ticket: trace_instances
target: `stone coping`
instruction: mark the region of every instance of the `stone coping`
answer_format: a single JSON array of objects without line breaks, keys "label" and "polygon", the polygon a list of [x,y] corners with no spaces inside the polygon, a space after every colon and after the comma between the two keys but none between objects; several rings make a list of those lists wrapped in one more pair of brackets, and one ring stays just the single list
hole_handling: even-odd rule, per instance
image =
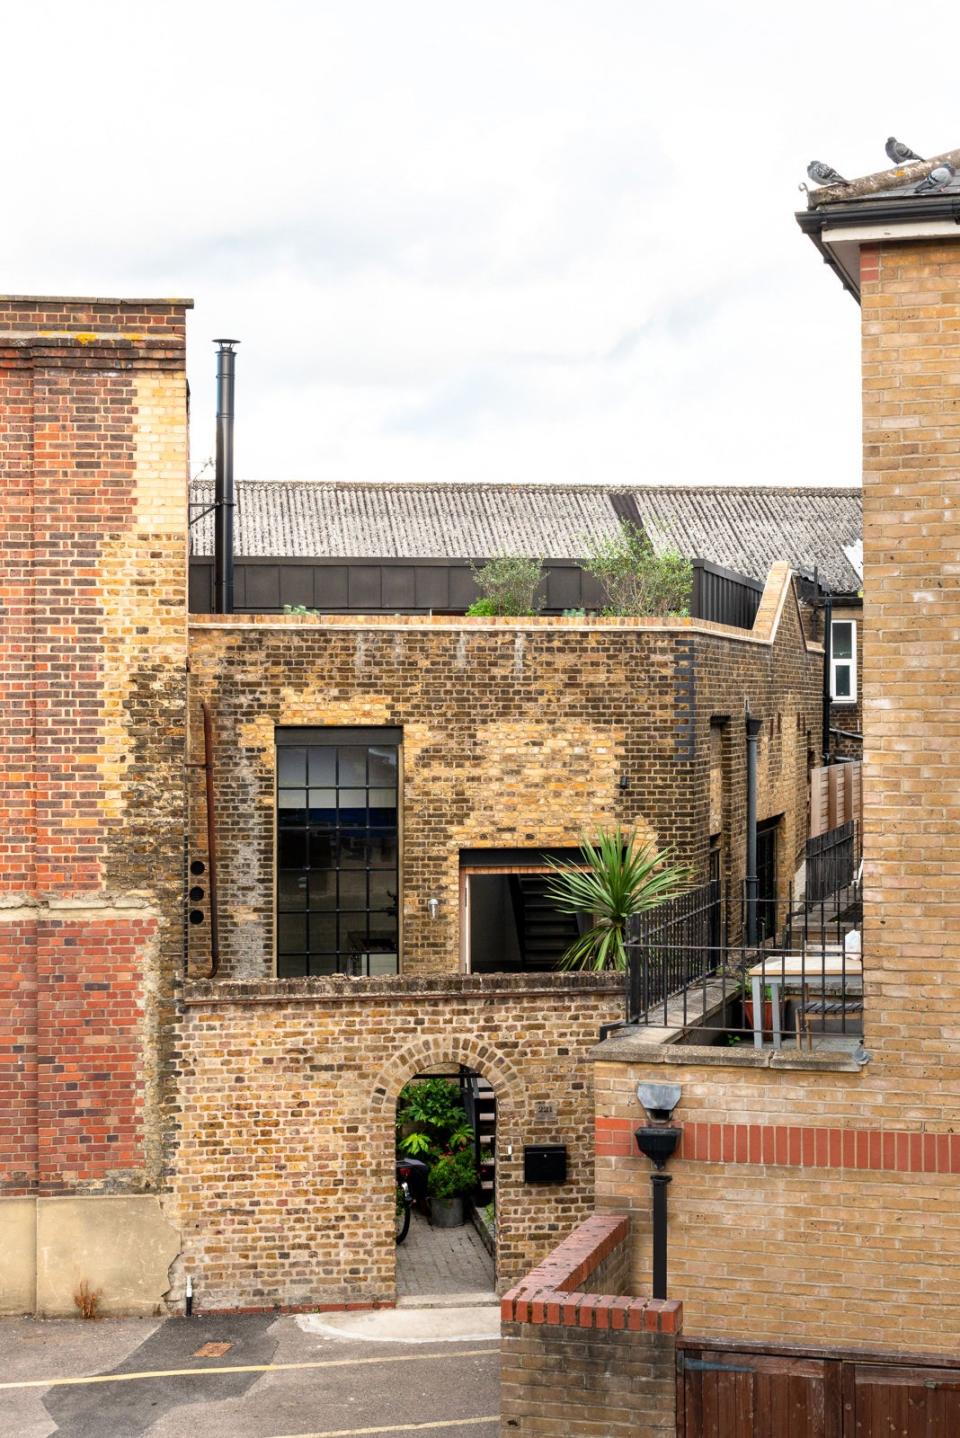
[{"label": "stone coping", "polygon": [[595,1062],[627,1064],[662,1064],[689,1067],[718,1067],[860,1073],[864,1068],[853,1057],[834,1050],[797,1053],[772,1049],[758,1050],[748,1046],[726,1048],[719,1045],[698,1045],[677,1043],[671,1037],[659,1042],[654,1036],[664,1031],[640,1026],[617,1032],[590,1050],[586,1058]]},{"label": "stone coping", "polygon": [[501,1301],[501,1322],[512,1322],[676,1334],[682,1330],[682,1304],[677,1300],[663,1300],[625,1295],[605,1295],[585,1291],[582,1286],[615,1250],[629,1241],[630,1221],[627,1215],[596,1214],[582,1223],[538,1266],[505,1294]]},{"label": "stone coping", "polygon": [[411,977],[401,975],[370,978],[353,978],[341,975],[319,978],[244,980],[187,979],[183,985],[182,1002],[189,1006],[212,1006],[222,1004],[268,1004],[350,1002],[372,1002],[410,997],[444,1000],[460,998],[485,1000],[494,997],[563,996],[624,995],[626,978],[619,974],[543,974],[531,975],[505,974],[458,974]]}]

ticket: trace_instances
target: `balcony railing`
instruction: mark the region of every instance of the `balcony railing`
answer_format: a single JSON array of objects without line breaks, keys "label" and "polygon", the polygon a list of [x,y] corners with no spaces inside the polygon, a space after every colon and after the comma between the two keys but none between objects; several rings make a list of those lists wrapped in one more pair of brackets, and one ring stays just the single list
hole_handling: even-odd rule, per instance
[{"label": "balcony railing", "polygon": [[769,924],[760,924],[775,936],[768,942],[748,946],[744,941],[744,906],[725,903],[718,883],[708,884],[635,920],[628,944],[628,1023],[660,1030],[662,1037],[679,1041],[780,1047],[852,1049],[863,1033],[863,996],[859,885],[853,880],[814,900],[770,901]]}]

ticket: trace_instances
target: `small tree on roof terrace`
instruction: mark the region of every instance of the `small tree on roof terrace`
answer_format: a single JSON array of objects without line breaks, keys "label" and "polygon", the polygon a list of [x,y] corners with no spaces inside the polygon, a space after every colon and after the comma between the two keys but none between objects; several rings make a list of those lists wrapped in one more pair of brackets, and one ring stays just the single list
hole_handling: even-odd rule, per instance
[{"label": "small tree on roof terrace", "polygon": [[522,616],[535,614],[543,607],[543,601],[537,593],[544,575],[542,560],[520,556],[501,556],[478,568],[471,566],[471,570],[482,597],[469,606],[466,614],[477,616],[496,616],[503,615]]},{"label": "small tree on roof terrace", "polygon": [[659,617],[688,614],[693,582],[693,565],[673,548],[657,555],[649,538],[642,529],[628,521],[621,523],[619,535],[595,541],[584,562],[584,568],[595,577],[605,591],[609,603],[603,613],[612,616]]}]

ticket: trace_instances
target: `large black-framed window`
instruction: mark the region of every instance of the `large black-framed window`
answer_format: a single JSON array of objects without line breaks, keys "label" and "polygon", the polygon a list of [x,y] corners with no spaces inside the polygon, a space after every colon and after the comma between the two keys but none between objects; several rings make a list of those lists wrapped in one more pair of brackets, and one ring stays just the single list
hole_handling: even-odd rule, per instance
[{"label": "large black-framed window", "polygon": [[398,793],[401,730],[374,728],[285,728],[276,730],[277,790],[277,973],[280,978],[341,973],[366,976],[397,972],[399,953],[399,820]]}]

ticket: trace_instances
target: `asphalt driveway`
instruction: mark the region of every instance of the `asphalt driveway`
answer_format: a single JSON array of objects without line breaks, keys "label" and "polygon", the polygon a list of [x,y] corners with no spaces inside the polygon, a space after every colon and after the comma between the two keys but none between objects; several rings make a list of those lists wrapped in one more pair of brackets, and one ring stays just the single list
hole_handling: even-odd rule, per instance
[{"label": "asphalt driveway", "polygon": [[421,1432],[427,1438],[493,1438],[498,1430],[498,1349],[491,1310],[396,1310],[389,1313],[298,1317],[242,1316],[165,1320],[40,1321],[29,1319],[0,1319],[0,1438],[228,1438],[396,1438]]}]

